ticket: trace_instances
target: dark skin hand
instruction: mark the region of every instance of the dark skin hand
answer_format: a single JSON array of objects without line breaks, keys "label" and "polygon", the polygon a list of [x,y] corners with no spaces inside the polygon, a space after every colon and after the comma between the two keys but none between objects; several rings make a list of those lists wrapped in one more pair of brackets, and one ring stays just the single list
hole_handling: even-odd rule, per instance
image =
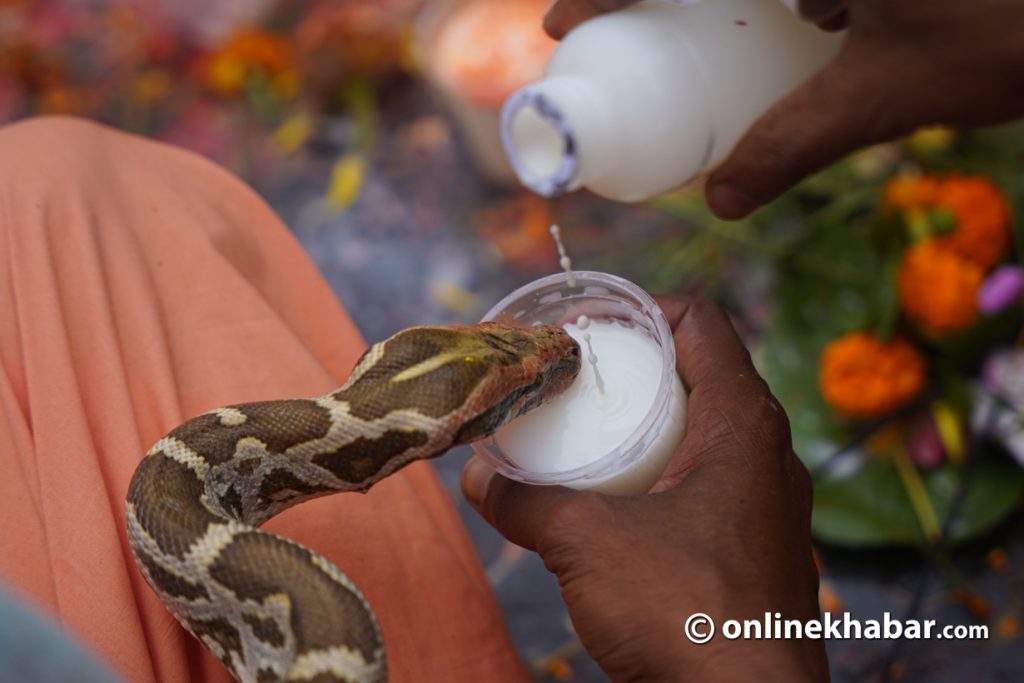
[{"label": "dark skin hand", "polygon": [[714,305],[695,298],[663,298],[659,301],[674,332],[678,371],[689,394],[686,438],[651,494],[618,498],[559,487],[529,486],[506,479],[473,458],[467,465],[461,481],[465,497],[509,541],[538,552],[558,579],[574,625],[584,646],[613,681],[792,681],[828,681],[828,667],[822,640],[726,640],[719,634],[707,645],[694,645],[684,637],[683,624],[692,613],[707,613],[720,626],[725,619],[762,619],[765,611],[804,621],[818,618],[818,575],[813,561],[810,532],[811,488],[808,473],[793,452],[785,414],[751,364],[750,357],[725,314]]},{"label": "dark skin hand", "polygon": [[[709,206],[720,218],[739,219],[779,196],[797,182],[862,146],[895,139],[929,123],[969,127],[1005,122],[1024,115],[1024,44],[1019,31],[1024,22],[1024,0],[845,0],[846,10],[821,25],[825,29],[848,28],[848,33],[840,53],[832,63],[764,114],[746,134],[729,157],[710,175],[705,189]],[[545,29],[558,39],[586,18],[630,5],[637,0],[558,0],[545,19]]]}]

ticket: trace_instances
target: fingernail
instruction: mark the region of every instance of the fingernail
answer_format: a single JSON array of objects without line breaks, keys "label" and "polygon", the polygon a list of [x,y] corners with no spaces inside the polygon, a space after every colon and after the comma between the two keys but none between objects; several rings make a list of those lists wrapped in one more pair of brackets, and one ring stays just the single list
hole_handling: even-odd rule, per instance
[{"label": "fingernail", "polygon": [[726,220],[736,220],[745,217],[757,206],[755,201],[746,192],[735,186],[727,183],[711,185],[707,190],[706,195],[708,204],[712,211],[719,217]]},{"label": "fingernail", "polygon": [[467,463],[463,471],[462,480],[462,489],[467,500],[475,507],[479,509],[485,500],[489,484],[495,474],[494,470],[476,457],[472,457]]}]

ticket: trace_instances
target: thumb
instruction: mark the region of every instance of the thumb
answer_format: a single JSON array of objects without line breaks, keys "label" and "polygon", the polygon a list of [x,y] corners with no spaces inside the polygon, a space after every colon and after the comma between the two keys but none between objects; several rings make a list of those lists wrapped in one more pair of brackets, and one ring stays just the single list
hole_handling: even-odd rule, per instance
[{"label": "thumb", "polygon": [[903,133],[895,108],[899,98],[891,97],[889,85],[893,82],[893,76],[865,61],[850,59],[850,50],[844,49],[836,60],[774,106],[755,123],[720,167],[711,174],[705,188],[708,205],[718,217],[728,220],[743,218],[757,208],[773,200],[799,181],[862,146],[896,137]]},{"label": "thumb", "polygon": [[638,0],[557,0],[544,17],[544,28],[551,37],[560,40],[573,28],[584,21],[598,15],[618,10],[634,3]]},{"label": "thumb", "polygon": [[523,484],[501,476],[474,455],[467,463],[463,471],[461,482],[463,494],[473,507],[498,531],[510,542],[533,551],[537,551],[547,533],[555,528],[555,521],[563,510],[589,495],[585,493],[558,486],[540,486]]}]

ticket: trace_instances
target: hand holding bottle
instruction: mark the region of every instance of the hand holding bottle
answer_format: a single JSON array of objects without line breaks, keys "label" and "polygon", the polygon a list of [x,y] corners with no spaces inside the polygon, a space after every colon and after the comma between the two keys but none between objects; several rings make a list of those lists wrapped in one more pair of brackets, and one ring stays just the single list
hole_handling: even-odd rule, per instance
[{"label": "hand holding bottle", "polygon": [[[710,208],[723,218],[738,219],[775,198],[803,178],[862,146],[897,138],[924,124],[941,124],[966,127],[1000,123],[1024,115],[1024,89],[1020,86],[1024,67],[1024,42],[1019,39],[1019,28],[1024,22],[1024,0],[931,0],[846,0],[846,11],[828,22],[826,28],[847,27],[847,38],[837,57],[825,68],[769,110],[753,125],[726,160],[711,174],[705,187]],[[545,27],[554,37],[561,37],[576,24],[594,15],[631,5],[635,0],[558,0],[545,19]]]},{"label": "hand holding bottle", "polygon": [[482,515],[510,541],[537,551],[558,579],[580,641],[613,681],[663,681],[698,680],[719,683],[758,680],[803,682],[828,680],[823,640],[727,640],[719,635],[704,645],[688,641],[683,625],[692,614],[705,613],[720,625],[727,619],[761,619],[766,612],[804,621],[818,618],[817,573],[812,556],[810,532],[811,487],[807,472],[791,449],[787,418],[752,365],[750,358],[723,311],[700,299],[659,299],[673,331],[679,372],[690,393],[686,437],[652,495],[616,497],[552,486],[528,486],[502,477],[474,459],[463,473],[463,493]]}]

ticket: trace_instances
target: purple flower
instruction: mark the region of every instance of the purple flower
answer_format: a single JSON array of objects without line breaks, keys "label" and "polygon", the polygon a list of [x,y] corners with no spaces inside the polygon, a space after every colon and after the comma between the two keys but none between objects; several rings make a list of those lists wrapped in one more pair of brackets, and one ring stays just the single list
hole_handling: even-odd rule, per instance
[{"label": "purple flower", "polygon": [[1024,292],[1024,269],[1016,265],[1004,265],[994,270],[982,284],[978,292],[977,301],[979,310],[986,315],[993,315],[1015,304]]},{"label": "purple flower", "polygon": [[918,419],[910,426],[906,441],[908,450],[912,460],[921,470],[932,470],[943,464],[948,457],[939,431],[931,415],[925,415]]}]

